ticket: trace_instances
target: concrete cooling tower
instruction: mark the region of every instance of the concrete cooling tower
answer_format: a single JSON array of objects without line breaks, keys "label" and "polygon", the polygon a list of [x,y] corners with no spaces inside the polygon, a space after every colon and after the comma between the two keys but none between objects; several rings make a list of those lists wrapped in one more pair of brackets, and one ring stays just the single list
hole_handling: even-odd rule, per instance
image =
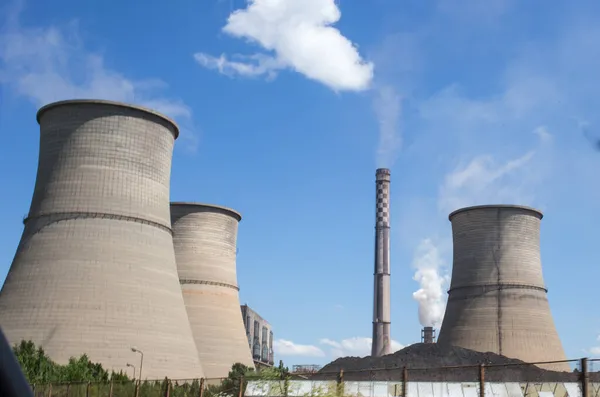
[{"label": "concrete cooling tower", "polygon": [[192,203],[171,203],[171,219],[173,226],[173,238],[181,287],[189,319],[202,365],[207,378],[226,377],[234,363],[241,363],[250,367],[254,366],[240,308],[236,269],[236,250],[238,225],[242,215],[230,209],[212,205]]},{"label": "concrete cooling tower", "polygon": [[[439,334],[437,343],[441,345],[452,345],[483,352],[492,352],[528,362],[540,362],[566,359],[551,313],[543,280],[540,253],[540,225],[543,213],[527,207],[508,205],[488,205],[459,209],[449,215],[452,226],[454,248],[452,276],[445,316]],[[571,371],[567,363],[541,365],[549,369]]]},{"label": "concrete cooling tower", "polygon": [[172,152],[178,129],[172,121],[150,110],[109,101],[74,100],[53,103],[41,108],[37,115],[41,134],[38,170],[32,202],[20,243],[0,295],[0,323],[11,345],[29,339],[44,348],[51,358],[61,363],[84,353],[109,370],[127,370],[126,363],[139,363],[143,353],[142,379],[197,378],[203,375],[180,289],[172,240],[169,204],[169,192]]},{"label": "concrete cooling tower", "polygon": [[377,357],[391,353],[390,332],[391,325],[390,308],[390,210],[389,202],[390,184],[390,170],[381,168],[376,170],[376,209],[374,281],[374,303],[372,349],[372,356]]}]

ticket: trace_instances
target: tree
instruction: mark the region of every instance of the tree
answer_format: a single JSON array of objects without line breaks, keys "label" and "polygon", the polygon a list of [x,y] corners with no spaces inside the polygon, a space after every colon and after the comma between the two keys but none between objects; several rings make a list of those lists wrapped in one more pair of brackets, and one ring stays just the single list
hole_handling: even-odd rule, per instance
[{"label": "tree", "polygon": [[13,347],[13,351],[18,361],[27,380],[32,384],[91,382],[99,382],[108,383],[111,379],[123,382],[129,381],[129,378],[122,372],[117,373],[113,372],[109,372],[103,368],[101,364],[91,362],[86,354],[82,354],[79,358],[71,357],[67,365],[60,365],[51,360],[45,353],[41,347],[36,347],[32,341],[21,341],[21,343]]},{"label": "tree", "polygon": [[216,386],[217,385],[208,386],[205,393],[207,397],[222,397],[226,396],[235,397],[239,396],[240,391],[240,387],[243,387],[243,391],[245,391],[245,382],[242,386],[242,379],[248,376],[255,371],[251,368],[239,363],[235,363],[229,372],[228,377],[223,380],[220,385]]}]

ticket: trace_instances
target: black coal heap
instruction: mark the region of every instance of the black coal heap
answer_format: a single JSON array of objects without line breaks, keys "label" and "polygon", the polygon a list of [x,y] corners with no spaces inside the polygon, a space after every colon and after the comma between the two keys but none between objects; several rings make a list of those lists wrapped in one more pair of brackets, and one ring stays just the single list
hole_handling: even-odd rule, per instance
[{"label": "black coal heap", "polygon": [[[463,382],[479,380],[480,364],[486,364],[484,375],[486,381],[494,382],[507,381],[578,382],[580,373],[574,372],[559,372],[546,370],[525,362],[489,352],[484,353],[458,347],[419,343],[411,345],[392,354],[380,357],[346,357],[337,359],[323,367],[320,371],[310,378],[316,380],[326,380],[335,379],[342,369],[344,373],[344,380],[363,381],[371,380],[386,381],[401,381],[403,377],[403,368],[406,367],[408,381],[440,381]],[[596,377],[599,373],[594,373],[592,377]]]}]

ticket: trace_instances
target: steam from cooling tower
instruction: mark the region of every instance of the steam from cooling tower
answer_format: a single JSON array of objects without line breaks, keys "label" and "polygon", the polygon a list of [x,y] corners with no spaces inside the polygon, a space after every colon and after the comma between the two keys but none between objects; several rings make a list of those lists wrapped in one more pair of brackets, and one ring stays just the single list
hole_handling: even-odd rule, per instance
[{"label": "steam from cooling tower", "polygon": [[420,324],[424,327],[439,327],[442,322],[444,314],[446,301],[445,298],[445,287],[448,282],[448,276],[442,276],[441,271],[444,265],[441,255],[438,248],[430,239],[424,239],[420,243],[416,250],[413,266],[416,270],[413,279],[419,283],[420,287],[417,291],[413,293],[413,297],[418,303],[418,311]]},{"label": "steam from cooling tower", "polygon": [[395,161],[402,144],[402,139],[399,128],[401,113],[401,98],[393,87],[385,85],[378,88],[373,103],[374,109],[379,126],[379,135],[377,152],[376,157],[377,167],[391,167]]}]

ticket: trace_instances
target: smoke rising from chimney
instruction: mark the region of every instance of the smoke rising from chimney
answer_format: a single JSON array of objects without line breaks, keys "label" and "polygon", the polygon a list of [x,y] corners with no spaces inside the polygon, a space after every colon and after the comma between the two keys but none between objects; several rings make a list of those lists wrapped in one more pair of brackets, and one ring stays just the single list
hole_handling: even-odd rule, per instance
[{"label": "smoke rising from chimney", "polygon": [[419,283],[420,287],[417,291],[413,293],[413,297],[418,303],[418,311],[420,324],[424,327],[439,327],[442,322],[445,310],[446,301],[445,288],[448,284],[450,276],[441,274],[444,262],[438,248],[431,239],[425,239],[421,241],[416,250],[413,262],[413,266],[416,270],[413,279]]},{"label": "smoke rising from chimney", "polygon": [[379,133],[378,146],[376,156],[376,161],[378,168],[388,168],[392,166],[396,160],[400,149],[402,145],[402,139],[400,131],[401,103],[401,97],[391,85],[383,85],[376,89],[373,105],[379,126]]}]

